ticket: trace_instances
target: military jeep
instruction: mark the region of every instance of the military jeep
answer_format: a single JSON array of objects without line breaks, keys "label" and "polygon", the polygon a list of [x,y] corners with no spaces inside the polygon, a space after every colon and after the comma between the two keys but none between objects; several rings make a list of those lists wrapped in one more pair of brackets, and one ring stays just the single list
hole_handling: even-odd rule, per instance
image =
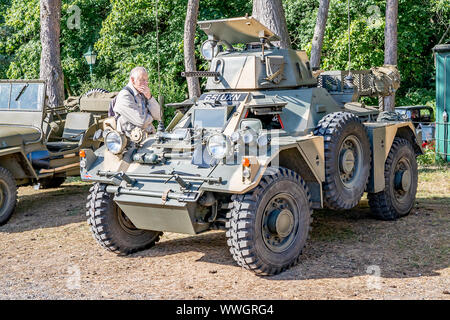
[{"label": "military jeep", "polygon": [[[210,71],[186,72],[184,76],[207,77],[206,92],[197,98],[171,104],[177,111],[172,121],[165,130],[161,125],[155,134],[145,139],[140,135],[127,136],[110,126],[104,128],[103,137],[105,145],[94,151],[86,149],[80,165],[82,180],[94,182],[87,200],[87,216],[93,235],[104,248],[119,254],[127,254],[152,247],[165,231],[195,235],[210,230],[226,230],[227,243],[233,258],[241,266],[261,275],[277,274],[298,263],[309,234],[313,209],[347,210],[355,207],[367,191],[373,217],[391,221],[409,213],[414,204],[418,178],[416,156],[422,152],[411,122],[376,122],[381,110],[358,102],[360,97],[392,91],[378,73],[368,71],[338,71],[324,72],[314,78],[306,52],[278,48],[271,43],[280,39],[254,18],[240,18],[199,22],[200,27],[209,37],[202,47],[203,56],[210,61]],[[235,44],[244,44],[242,49],[236,49]]]},{"label": "military jeep", "polygon": [[396,107],[395,110],[398,113],[404,116],[407,120],[411,121],[416,129],[417,135],[422,135],[422,146],[425,145],[432,144],[435,138],[435,134],[436,126],[434,112],[433,108],[429,106],[418,105],[414,106],[406,106]]},{"label": "military jeep", "polygon": [[68,113],[66,107],[54,108],[46,107],[46,85],[44,81],[38,80],[0,80],[0,225],[6,223],[14,212],[17,200],[17,186],[33,184],[42,188],[54,188],[60,186],[68,176],[79,176],[79,147],[95,149],[102,143],[91,139],[107,115],[108,98],[102,105],[99,100],[90,99],[89,103],[96,101],[96,108],[82,108],[89,97],[81,97],[81,111]]}]

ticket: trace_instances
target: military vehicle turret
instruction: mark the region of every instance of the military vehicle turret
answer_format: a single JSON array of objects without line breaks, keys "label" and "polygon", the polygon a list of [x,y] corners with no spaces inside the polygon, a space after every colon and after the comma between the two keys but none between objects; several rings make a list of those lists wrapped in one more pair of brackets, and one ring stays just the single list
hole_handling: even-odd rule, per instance
[{"label": "military vehicle turret", "polygon": [[315,78],[305,52],[279,48],[271,44],[278,40],[277,36],[252,17],[199,22],[200,29],[209,36],[202,48],[202,55],[211,62],[209,71],[185,72],[184,76],[207,77],[206,90],[200,97],[169,105],[178,110],[169,126],[146,138],[138,133],[127,136],[115,130],[114,121],[110,121],[103,132],[104,146],[95,151],[82,149],[81,174],[82,180],[94,182],[87,200],[88,222],[97,241],[108,250],[121,254],[127,254],[152,247],[160,238],[162,232],[197,234],[214,229],[226,230],[227,243],[236,262],[243,267],[261,275],[277,274],[296,264],[306,243],[311,223],[312,209],[329,208],[334,210],[351,209],[357,205],[364,192],[368,192],[370,207],[375,218],[392,220],[408,214],[413,206],[417,187],[417,172],[416,155],[422,152],[411,122],[376,122],[380,109],[357,102],[360,96],[369,95],[381,96],[394,90],[398,74],[389,67],[368,71],[340,71],[324,72]]}]

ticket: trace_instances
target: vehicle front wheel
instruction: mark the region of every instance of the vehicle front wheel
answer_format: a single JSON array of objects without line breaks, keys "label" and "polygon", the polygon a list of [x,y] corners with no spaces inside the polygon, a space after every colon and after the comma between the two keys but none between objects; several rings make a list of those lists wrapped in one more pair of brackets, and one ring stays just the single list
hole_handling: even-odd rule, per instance
[{"label": "vehicle front wheel", "polygon": [[16,207],[17,199],[17,189],[15,180],[14,176],[10,172],[10,171],[0,166],[0,225],[6,224],[13,214]]},{"label": "vehicle front wheel", "polygon": [[126,255],[152,247],[155,243],[159,241],[162,232],[137,229],[125,214],[113,200],[112,195],[105,191],[107,185],[96,183],[91,187],[89,195],[87,199],[87,221],[90,227],[94,237],[100,245],[112,252],[122,255]]},{"label": "vehicle front wheel", "polygon": [[368,194],[369,205],[371,209],[371,213],[375,218],[383,220],[394,220],[409,214],[414,205],[418,182],[418,169],[415,154],[412,145],[408,140],[399,137],[395,138],[385,163],[385,169],[384,173],[385,183],[385,188],[382,192]]},{"label": "vehicle front wheel", "polygon": [[259,185],[252,191],[246,194],[233,196],[233,208],[228,214],[229,220],[226,224],[227,231],[226,235],[228,239],[227,243],[234,259],[239,265],[260,275],[272,275],[277,274],[297,264],[309,234],[312,213],[309,193],[306,184],[298,174],[293,171],[280,167],[275,174],[263,177]]}]

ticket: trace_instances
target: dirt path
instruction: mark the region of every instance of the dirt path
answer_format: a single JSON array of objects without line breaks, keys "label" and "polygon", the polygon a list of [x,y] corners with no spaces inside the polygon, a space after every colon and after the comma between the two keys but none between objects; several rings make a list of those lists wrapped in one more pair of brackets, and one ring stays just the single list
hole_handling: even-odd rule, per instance
[{"label": "dirt path", "polygon": [[280,275],[268,278],[258,277],[236,265],[228,252],[224,232],[214,232],[196,236],[189,236],[166,233],[155,248],[126,257],[119,257],[102,249],[92,237],[84,216],[85,200],[89,186],[80,182],[69,182],[59,189],[35,191],[30,187],[20,188],[18,209],[9,223],[0,228],[0,299],[381,299],[450,299],[450,170],[442,171],[425,170],[421,172],[418,202],[412,214],[395,222],[384,222],[370,219],[366,200],[357,209],[342,213],[322,211],[314,213],[313,230],[302,260],[301,264]]}]

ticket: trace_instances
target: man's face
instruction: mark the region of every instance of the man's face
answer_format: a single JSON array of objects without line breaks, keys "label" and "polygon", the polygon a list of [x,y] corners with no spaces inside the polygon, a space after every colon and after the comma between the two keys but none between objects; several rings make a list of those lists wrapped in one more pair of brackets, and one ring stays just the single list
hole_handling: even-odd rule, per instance
[{"label": "man's face", "polygon": [[136,78],[132,78],[132,83],[137,90],[141,92],[141,88],[148,88],[148,76],[146,73],[140,72]]}]

